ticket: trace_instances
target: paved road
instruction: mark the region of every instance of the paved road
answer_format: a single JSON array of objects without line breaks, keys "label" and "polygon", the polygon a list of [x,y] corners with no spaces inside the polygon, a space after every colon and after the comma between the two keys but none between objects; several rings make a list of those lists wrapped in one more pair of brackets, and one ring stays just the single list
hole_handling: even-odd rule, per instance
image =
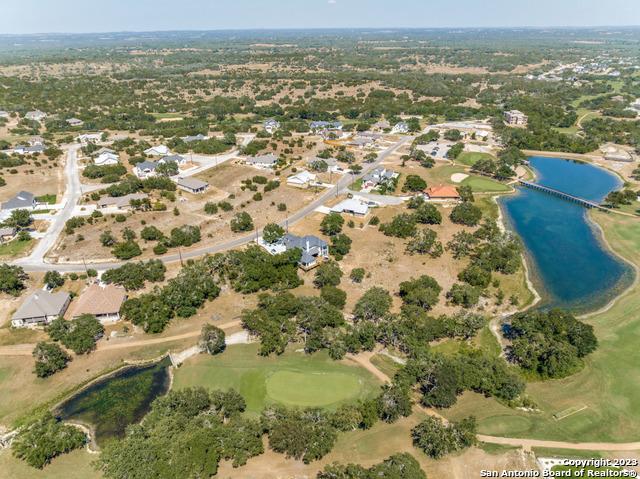
[{"label": "paved road", "polygon": [[[322,205],[331,198],[336,196],[345,191],[352,182],[362,177],[377,167],[388,157],[413,138],[404,136],[404,138],[379,154],[376,161],[364,165],[363,169],[358,175],[344,174],[333,188],[328,189],[312,202],[294,213],[280,225],[293,225],[314,212],[315,209]],[[242,246],[255,240],[256,232],[220,243],[188,251],[182,253],[181,257],[177,254],[166,255],[160,258],[164,263],[173,263],[181,260],[195,258],[208,254],[213,254]],[[43,256],[32,256],[13,262],[23,267],[25,271],[32,272],[55,270],[62,272],[84,272],[84,265],[80,263],[59,263],[55,264],[47,263],[42,260]],[[106,270],[121,266],[124,262],[102,262],[100,263],[88,263],[89,267],[100,270]],[[48,250],[62,230],[64,223],[69,216],[64,217],[65,213],[61,212],[62,225],[52,239],[46,241],[51,244],[45,248]],[[69,164],[75,164],[75,152],[70,158]],[[79,187],[79,179],[76,187],[71,180],[71,188]],[[75,175],[78,179],[76,168]],[[69,173],[70,178],[74,173]]]},{"label": "paved road", "polygon": [[70,219],[79,200],[82,194],[77,162],[77,155],[80,145],[71,145],[67,151],[67,155],[64,173],[66,180],[66,188],[61,202],[64,206],[53,216],[49,227],[45,235],[37,244],[29,256],[13,262],[27,269],[35,265],[44,265],[44,258],[46,254],[54,245],[64,228],[67,220]]}]

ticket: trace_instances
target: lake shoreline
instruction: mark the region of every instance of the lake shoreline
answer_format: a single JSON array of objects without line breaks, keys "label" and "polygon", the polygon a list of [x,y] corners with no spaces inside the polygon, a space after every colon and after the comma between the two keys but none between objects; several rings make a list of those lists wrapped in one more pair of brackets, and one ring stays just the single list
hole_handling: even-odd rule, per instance
[{"label": "lake shoreline", "polygon": [[[636,267],[618,254],[604,238],[604,232],[601,227],[589,214],[584,213],[584,222],[592,232],[594,239],[604,253],[611,256],[628,271],[623,271],[616,281],[616,285],[606,291],[612,294],[611,298],[607,300],[606,296],[600,299],[606,300],[606,304],[588,304],[583,308],[578,304],[569,307],[576,310],[578,317],[590,317],[611,308],[613,304],[633,286],[637,280],[639,272]],[[535,296],[533,302],[522,310],[530,309],[541,303],[556,301],[551,291],[547,292],[541,273],[535,273],[540,266],[536,264],[535,255],[524,240],[523,233],[515,226],[515,221],[506,204],[513,195],[502,195],[494,197],[498,205],[499,215],[498,219],[500,226],[518,235],[523,241],[525,250],[522,254],[522,260],[528,289]],[[622,179],[618,173],[592,161],[581,161],[600,170],[613,177],[620,183]],[[572,162],[579,159],[568,155],[563,155],[555,152],[553,156],[537,156],[543,158]],[[541,173],[531,166],[531,171],[534,177],[534,181],[540,181]],[[520,195],[519,189],[514,195]],[[539,154],[544,152],[534,152]],[[632,277],[627,276],[632,273]]]}]

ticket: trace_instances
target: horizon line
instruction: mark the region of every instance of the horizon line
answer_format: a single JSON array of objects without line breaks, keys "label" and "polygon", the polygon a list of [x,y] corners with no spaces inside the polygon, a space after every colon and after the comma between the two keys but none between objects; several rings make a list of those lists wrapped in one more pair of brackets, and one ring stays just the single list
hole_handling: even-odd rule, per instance
[{"label": "horizon line", "polygon": [[541,25],[483,26],[470,26],[414,27],[392,26],[368,27],[364,26],[354,27],[245,27],[201,29],[182,29],[116,30],[84,31],[80,32],[64,31],[5,33],[0,33],[0,37],[23,36],[62,35],[86,35],[109,34],[130,34],[153,33],[173,33],[241,32],[311,31],[323,31],[332,30],[339,31],[362,30],[375,30],[379,31],[390,30],[412,30],[416,31],[425,30],[514,30],[518,29],[529,30],[538,30],[543,29],[562,30],[581,29],[640,28],[640,24],[621,24],[619,25]]}]

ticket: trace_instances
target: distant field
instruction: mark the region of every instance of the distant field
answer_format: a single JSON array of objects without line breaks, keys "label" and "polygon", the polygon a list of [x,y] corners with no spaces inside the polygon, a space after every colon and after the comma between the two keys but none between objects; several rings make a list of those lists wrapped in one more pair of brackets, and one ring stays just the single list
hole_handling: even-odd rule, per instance
[{"label": "distant field", "polygon": [[[480,433],[516,437],[527,437],[551,440],[624,442],[637,441],[640,436],[640,366],[640,288],[637,283],[633,289],[617,301],[610,310],[586,319],[589,323],[594,325],[600,343],[598,350],[587,359],[585,368],[576,375],[560,380],[529,383],[527,393],[539,406],[541,413],[527,413],[510,409],[493,400],[467,392],[455,407],[443,412],[448,418],[457,419],[473,413],[479,420]],[[594,216],[606,231],[606,237],[616,251],[636,264],[640,264],[640,220],[595,212]],[[566,411],[578,411],[566,417]],[[556,420],[554,414],[564,418]]]},{"label": "distant field", "polygon": [[212,389],[225,389],[234,388],[242,394],[247,402],[248,411],[257,414],[268,404],[278,403],[290,406],[335,408],[341,403],[371,396],[377,393],[379,384],[368,372],[358,367],[333,361],[324,353],[319,353],[309,356],[302,353],[288,352],[278,357],[262,357],[257,355],[257,345],[237,345],[229,347],[223,354],[214,357],[202,355],[188,361],[176,370],[173,387],[177,389],[188,387],[199,386]]},{"label": "distant field", "polygon": [[96,472],[90,464],[96,457],[83,450],[72,451],[72,453],[63,455],[53,460],[52,463],[41,470],[33,468],[22,461],[13,457],[10,449],[0,450],[0,478],[5,479],[95,479],[103,477],[100,473]]}]

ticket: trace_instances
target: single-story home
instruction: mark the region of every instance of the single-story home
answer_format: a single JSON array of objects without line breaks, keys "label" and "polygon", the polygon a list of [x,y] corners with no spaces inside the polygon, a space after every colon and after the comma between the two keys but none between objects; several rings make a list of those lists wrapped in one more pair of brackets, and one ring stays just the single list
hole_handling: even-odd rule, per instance
[{"label": "single-story home", "polygon": [[437,186],[430,187],[424,190],[425,195],[429,200],[442,201],[459,201],[461,198],[457,190],[454,186],[448,185],[439,185]]},{"label": "single-story home", "polygon": [[169,148],[165,145],[159,145],[150,148],[144,151],[145,155],[158,156],[165,156],[169,154],[170,152]]},{"label": "single-story home", "polygon": [[36,207],[38,203],[34,194],[26,191],[21,191],[12,198],[6,202],[2,203],[2,210],[27,209],[32,209]]},{"label": "single-story home", "polygon": [[372,127],[376,129],[381,130],[389,129],[391,126],[389,122],[385,120],[381,120],[381,121],[376,122]]},{"label": "single-story home", "polygon": [[115,207],[119,209],[128,209],[132,200],[143,200],[148,198],[148,195],[143,193],[134,193],[123,196],[117,197],[104,196],[100,198],[97,202],[97,209],[104,209],[110,207]]},{"label": "single-story home", "polygon": [[328,158],[312,157],[306,160],[307,166],[312,169],[315,169],[315,165],[323,161],[327,166],[327,172],[337,173],[341,174],[346,172],[345,168],[340,164],[336,158]]},{"label": "single-story home", "polygon": [[75,118],[70,118],[66,120],[66,123],[73,127],[78,127],[83,125],[84,123],[83,121],[79,119],[74,117]]},{"label": "single-story home", "polygon": [[85,314],[89,314],[94,315],[102,324],[117,322],[120,318],[120,309],[127,297],[125,289],[116,285],[92,284],[83,292],[73,306],[71,316],[75,318]]},{"label": "single-story home", "polygon": [[102,147],[91,154],[94,156],[97,156],[105,153],[116,154],[116,151],[110,148],[106,147]]},{"label": "single-story home", "polygon": [[313,184],[317,182],[317,177],[316,175],[305,170],[303,170],[294,175],[288,177],[287,180],[288,185],[302,188],[306,188]]},{"label": "single-story home", "polygon": [[356,216],[364,216],[368,215],[369,207],[368,203],[356,198],[349,198],[342,201],[331,208],[331,212],[341,213],[345,213],[350,214]]},{"label": "single-story home", "polygon": [[3,243],[8,242],[14,239],[17,233],[17,228],[13,227],[0,227],[0,243]]},{"label": "single-story home", "polygon": [[89,144],[93,144],[97,143],[101,141],[102,135],[101,133],[92,133],[90,134],[83,134],[76,136],[76,140],[84,146]]},{"label": "single-story home", "polygon": [[205,192],[210,185],[206,182],[195,178],[188,177],[184,178],[178,178],[176,182],[177,187],[185,191],[189,192],[193,194],[200,194]]},{"label": "single-story home", "polygon": [[187,158],[177,154],[172,154],[174,155],[166,155],[161,158],[158,162],[160,164],[169,162],[173,162],[178,164],[179,166],[183,166],[187,164],[188,162]]},{"label": "single-story home", "polygon": [[280,124],[277,120],[273,119],[269,119],[265,121],[263,125],[264,129],[267,133],[272,134],[279,129],[281,125]]},{"label": "single-story home", "polygon": [[70,294],[63,292],[58,292],[52,293],[44,290],[40,290],[29,295],[12,317],[12,326],[17,328],[32,327],[42,324],[47,324],[56,319],[63,316],[67,309],[71,300]]},{"label": "single-story home", "polygon": [[119,156],[115,153],[105,152],[93,159],[94,164],[99,166],[114,165],[119,164]]},{"label": "single-story home", "polygon": [[44,145],[45,141],[43,137],[39,136],[33,136],[29,138],[28,143],[28,144],[32,146],[39,145]]},{"label": "single-story home", "polygon": [[36,144],[34,145],[17,145],[13,150],[13,152],[20,155],[31,154],[38,154],[43,153],[46,149],[44,145],[40,144]]},{"label": "single-story home", "polygon": [[0,118],[4,119],[8,119],[10,116],[9,112],[8,112],[4,110],[0,110]]},{"label": "single-story home", "polygon": [[278,157],[271,153],[270,154],[262,155],[258,156],[248,157],[244,159],[244,163],[250,166],[262,169],[273,169],[276,165],[278,161]]},{"label": "single-story home", "polygon": [[39,122],[43,120],[47,117],[47,114],[39,110],[34,110],[36,111],[30,111],[25,114],[25,119],[33,121],[37,121]]},{"label": "single-story home", "polygon": [[310,130],[315,132],[322,130],[342,130],[343,124],[339,121],[313,121],[310,125]]},{"label": "single-story home", "polygon": [[182,140],[186,143],[191,143],[191,142],[207,140],[209,138],[208,137],[202,134],[197,134],[197,135],[181,137]]}]

